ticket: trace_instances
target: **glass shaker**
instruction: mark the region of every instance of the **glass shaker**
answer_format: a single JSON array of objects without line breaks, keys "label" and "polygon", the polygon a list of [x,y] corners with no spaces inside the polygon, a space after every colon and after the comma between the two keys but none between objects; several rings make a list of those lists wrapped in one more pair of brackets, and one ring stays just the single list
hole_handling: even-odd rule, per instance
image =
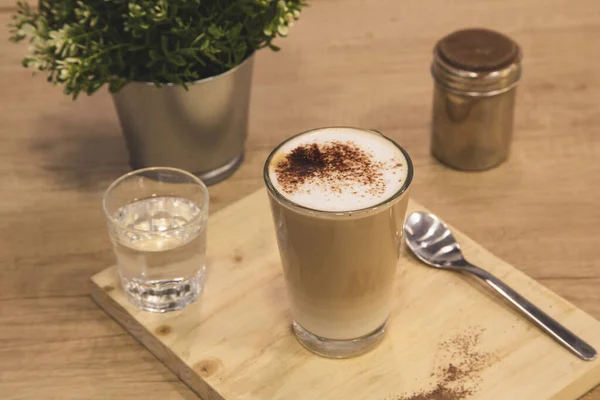
[{"label": "glass shaker", "polygon": [[521,64],[522,54],[518,45],[505,35],[485,29],[466,29],[451,33],[440,40],[435,46],[432,74],[435,81],[433,105],[433,114],[431,138],[431,152],[441,162],[453,168],[464,170],[484,170],[497,166],[507,159],[512,139],[516,86],[521,76]]}]

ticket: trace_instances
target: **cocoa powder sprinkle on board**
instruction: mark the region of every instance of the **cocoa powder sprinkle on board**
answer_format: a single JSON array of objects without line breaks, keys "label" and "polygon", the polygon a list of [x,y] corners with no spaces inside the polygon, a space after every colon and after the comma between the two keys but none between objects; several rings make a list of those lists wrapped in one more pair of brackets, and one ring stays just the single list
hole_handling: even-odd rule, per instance
[{"label": "cocoa powder sprinkle on board", "polygon": [[461,400],[466,399],[474,393],[471,390],[460,387],[450,388],[440,383],[433,389],[425,392],[417,393],[409,397],[404,397],[400,399],[404,400]]},{"label": "cocoa powder sprinkle on board", "polygon": [[480,351],[479,346],[483,329],[473,327],[439,344],[440,359],[439,366],[431,373],[430,378],[434,379],[434,387],[398,397],[391,400],[465,400],[476,394],[480,388],[481,380],[479,373],[492,364],[496,359],[492,354]]},{"label": "cocoa powder sprinkle on board", "polygon": [[[326,185],[327,189],[342,194],[342,189],[350,185],[353,187],[360,186],[368,188],[367,192],[374,195],[384,193],[386,186],[382,171],[386,167],[386,163],[373,161],[371,156],[351,141],[345,142],[333,141],[322,145],[312,144],[301,145],[295,148],[282,160],[277,164],[275,170],[278,182],[284,192],[290,193],[294,192],[307,182],[322,182]],[[399,163],[395,162],[393,167],[398,167]]]}]

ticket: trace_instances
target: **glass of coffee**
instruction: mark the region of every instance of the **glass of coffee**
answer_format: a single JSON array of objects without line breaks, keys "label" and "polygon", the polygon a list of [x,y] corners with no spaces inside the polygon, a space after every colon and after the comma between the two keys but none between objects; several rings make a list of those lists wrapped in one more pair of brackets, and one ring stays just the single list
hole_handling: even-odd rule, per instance
[{"label": "glass of coffee", "polygon": [[414,168],[406,151],[393,141],[374,131],[345,127],[331,127],[312,130],[289,138],[274,149],[267,159],[264,169],[264,179],[268,190],[296,337],[303,346],[320,355],[335,358],[346,358],[365,353],[378,344],[384,335],[389,314],[396,270],[400,252],[402,230]]}]

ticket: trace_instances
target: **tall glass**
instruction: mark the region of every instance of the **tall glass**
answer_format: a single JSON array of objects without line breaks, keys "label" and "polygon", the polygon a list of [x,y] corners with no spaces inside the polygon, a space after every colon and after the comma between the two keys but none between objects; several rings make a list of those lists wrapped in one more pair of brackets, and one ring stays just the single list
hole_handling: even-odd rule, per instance
[{"label": "tall glass", "polygon": [[[292,202],[277,190],[271,179],[269,171],[271,163],[277,163],[280,156],[277,151],[290,140],[295,140],[300,134],[280,144],[271,154],[265,163],[264,178],[268,191],[292,315],[294,332],[300,343],[313,352],[327,357],[340,358],[352,357],[367,352],[383,339],[390,310],[395,275],[400,253],[402,229],[409,197],[409,189],[413,173],[413,168],[409,155],[399,146],[388,138],[386,145],[400,150],[406,160],[407,176],[401,188],[379,204],[361,210],[336,212],[311,209]],[[366,131],[370,134],[383,136],[376,132]]]},{"label": "tall glass", "polygon": [[163,312],[182,309],[196,300],[202,292],[205,272],[206,224],[208,214],[209,198],[208,190],[202,181],[188,172],[174,168],[156,167],[137,170],[120,177],[108,187],[103,198],[103,204],[123,289],[129,301],[137,307],[148,311]]}]

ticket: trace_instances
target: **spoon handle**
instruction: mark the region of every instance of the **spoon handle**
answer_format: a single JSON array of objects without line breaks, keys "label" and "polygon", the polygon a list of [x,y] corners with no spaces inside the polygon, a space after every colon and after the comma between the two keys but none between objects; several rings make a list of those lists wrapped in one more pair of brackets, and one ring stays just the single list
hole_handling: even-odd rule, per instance
[{"label": "spoon handle", "polygon": [[536,324],[564,346],[584,360],[591,360],[595,359],[597,354],[596,350],[562,325],[537,307],[500,280],[490,273],[476,266],[467,263],[461,270],[472,273],[483,280],[493,288]]}]

